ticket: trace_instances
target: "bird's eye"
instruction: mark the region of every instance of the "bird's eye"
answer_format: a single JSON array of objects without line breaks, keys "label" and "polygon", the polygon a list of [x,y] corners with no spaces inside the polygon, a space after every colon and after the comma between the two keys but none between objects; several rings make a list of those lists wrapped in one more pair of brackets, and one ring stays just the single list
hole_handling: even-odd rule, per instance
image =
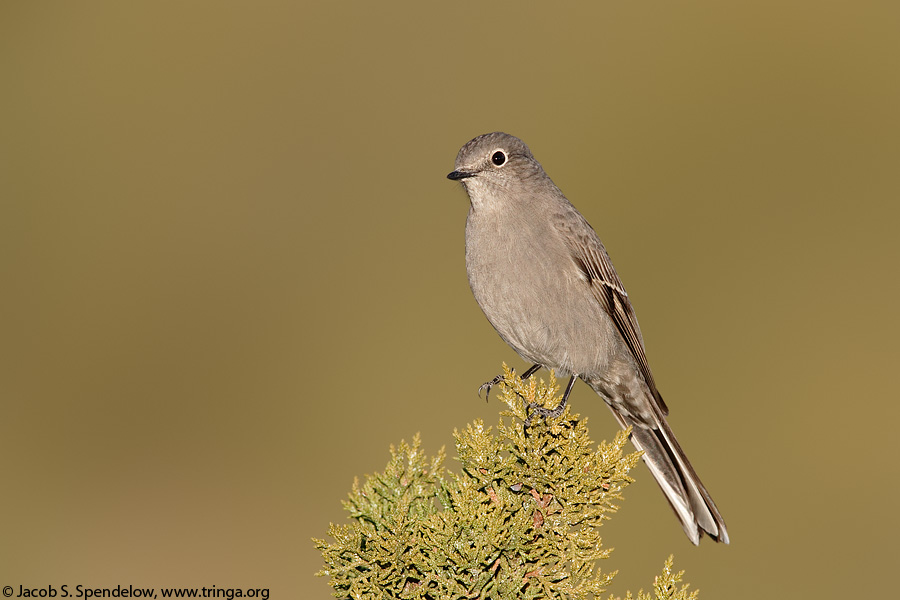
[{"label": "bird's eye", "polygon": [[501,166],[506,163],[507,158],[506,154],[502,150],[498,150],[493,153],[491,159],[492,163],[497,166]]}]

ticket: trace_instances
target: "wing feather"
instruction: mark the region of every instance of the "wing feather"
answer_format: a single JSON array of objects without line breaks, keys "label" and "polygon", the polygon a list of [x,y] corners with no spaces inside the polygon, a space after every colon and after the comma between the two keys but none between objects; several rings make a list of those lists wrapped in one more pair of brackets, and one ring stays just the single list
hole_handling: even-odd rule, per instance
[{"label": "wing feather", "polygon": [[605,248],[597,235],[584,218],[573,209],[572,213],[560,216],[554,223],[561,231],[575,263],[588,280],[593,295],[611,317],[622,337],[632,354],[663,415],[668,415],[668,409],[657,388],[647,360],[642,337],[635,313],[623,284],[615,270]]}]

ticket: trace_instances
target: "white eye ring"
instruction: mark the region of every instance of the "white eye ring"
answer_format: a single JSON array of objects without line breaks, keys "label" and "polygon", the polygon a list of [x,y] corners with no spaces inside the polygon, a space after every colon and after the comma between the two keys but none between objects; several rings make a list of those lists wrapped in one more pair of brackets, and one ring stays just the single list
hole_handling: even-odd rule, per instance
[{"label": "white eye ring", "polygon": [[495,167],[501,167],[507,163],[508,158],[506,152],[500,149],[496,149],[491,156],[491,161]]}]

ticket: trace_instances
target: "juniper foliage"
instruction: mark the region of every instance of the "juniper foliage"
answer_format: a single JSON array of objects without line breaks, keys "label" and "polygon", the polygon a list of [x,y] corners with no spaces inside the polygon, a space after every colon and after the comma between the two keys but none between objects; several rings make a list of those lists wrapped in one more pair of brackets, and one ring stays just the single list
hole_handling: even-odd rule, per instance
[{"label": "juniper foliage", "polygon": [[[602,571],[596,563],[611,553],[602,546],[599,528],[618,508],[624,488],[634,480],[628,475],[641,453],[624,454],[628,431],[620,431],[612,443],[603,442],[595,448],[583,419],[566,409],[560,416],[537,422],[524,431],[528,403],[554,408],[562,398],[552,372],[547,383],[535,377],[523,382],[505,365],[500,397],[506,405],[496,429],[478,420],[454,432],[461,471],[455,474],[444,467],[444,449],[431,459],[422,452],[420,436],[390,449],[392,458],[383,472],[370,476],[361,484],[357,479],[344,505],[353,522],[328,528],[333,542],[314,540],[326,563],[317,575],[330,577],[335,597],[357,600],[406,600],[483,599],[506,600],[557,599],[573,600],[600,597],[616,573]],[[671,556],[654,586],[654,596],[628,593],[626,600],[694,600],[697,592],[687,595],[687,586],[677,587],[683,573],[672,573]]]}]

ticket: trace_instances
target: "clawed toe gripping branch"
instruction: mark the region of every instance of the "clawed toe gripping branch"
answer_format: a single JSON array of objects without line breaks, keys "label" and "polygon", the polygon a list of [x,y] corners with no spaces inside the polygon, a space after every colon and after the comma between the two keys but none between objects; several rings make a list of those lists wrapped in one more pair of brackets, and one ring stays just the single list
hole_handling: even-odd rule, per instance
[{"label": "clawed toe gripping branch", "polygon": [[[335,597],[351,599],[546,599],[578,599],[596,597],[607,589],[616,572],[602,572],[597,561],[608,558],[611,551],[602,546],[599,527],[618,510],[624,488],[633,481],[629,474],[641,455],[624,453],[629,431],[619,431],[612,443],[592,443],[585,422],[563,404],[559,413],[536,420],[526,434],[522,426],[537,407],[560,407],[559,389],[552,372],[548,382],[535,378],[525,381],[504,365],[504,374],[498,382],[505,407],[496,428],[477,420],[454,433],[460,471],[454,473],[444,468],[444,451],[429,459],[422,450],[419,436],[390,449],[392,457],[385,470],[355,482],[344,505],[352,521],[345,525],[330,525],[329,534],[333,541],[315,540],[326,564],[318,574],[329,577]],[[672,569],[671,557],[649,594],[638,594],[640,600],[682,600],[695,598]]]},{"label": "clawed toe gripping branch", "polygon": [[[537,402],[530,402],[526,404],[526,417],[523,424],[524,429],[528,429],[536,416],[546,419],[558,417],[563,414],[564,410],[567,405],[568,398],[578,376],[571,376],[561,399],[554,408],[548,408]],[[510,382],[514,381],[515,372],[507,369],[505,372],[496,376],[479,387],[478,393],[480,397],[482,391],[486,390],[485,401],[489,400],[489,394],[491,389],[498,384],[507,382],[507,377],[513,377]],[[522,381],[528,380],[531,376],[543,366],[535,363],[518,378]],[[520,393],[520,398],[525,399]]]},{"label": "clawed toe gripping branch", "polygon": [[[485,400],[488,401],[490,392],[493,387],[501,382],[503,382],[508,374],[514,375],[514,371],[510,370],[507,372],[505,369],[504,373],[499,374],[489,381],[481,385],[478,390],[478,395],[480,396],[482,391],[486,391]],[[543,366],[539,364],[534,364],[519,377],[522,381],[526,380]]]}]

